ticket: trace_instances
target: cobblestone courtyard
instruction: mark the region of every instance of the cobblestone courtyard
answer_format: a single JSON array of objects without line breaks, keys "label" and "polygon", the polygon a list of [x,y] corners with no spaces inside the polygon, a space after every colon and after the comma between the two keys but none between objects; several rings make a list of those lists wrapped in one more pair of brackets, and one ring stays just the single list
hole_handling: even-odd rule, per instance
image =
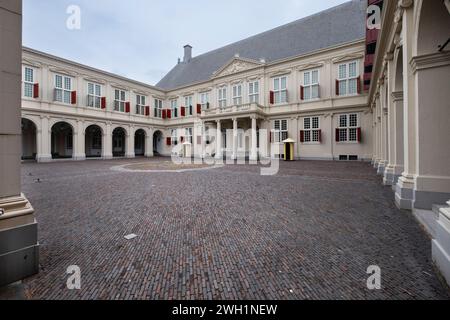
[{"label": "cobblestone courtyard", "polygon": [[[25,280],[25,295],[31,299],[373,299],[450,299],[449,292],[438,279],[431,262],[431,243],[410,212],[395,209],[392,190],[381,185],[380,179],[368,163],[322,162],[302,162],[282,163],[279,175],[270,177],[260,176],[258,167],[230,165],[212,170],[175,173],[114,172],[111,167],[148,160],[131,160],[68,162],[45,164],[26,163],[22,165],[23,190],[35,208],[39,225],[40,257],[40,274]],[[371,291],[366,288],[367,268],[371,265],[379,265],[382,271],[382,290]],[[66,268],[77,264],[81,269],[81,291],[66,290]],[[129,241],[123,237],[134,232],[138,237]]]}]

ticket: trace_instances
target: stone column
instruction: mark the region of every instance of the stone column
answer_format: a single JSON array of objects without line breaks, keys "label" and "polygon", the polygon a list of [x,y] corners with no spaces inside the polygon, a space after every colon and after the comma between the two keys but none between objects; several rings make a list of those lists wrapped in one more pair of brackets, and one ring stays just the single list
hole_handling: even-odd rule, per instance
[{"label": "stone column", "polygon": [[250,161],[256,161],[258,160],[257,143],[257,121],[256,116],[252,116],[251,119],[252,126],[251,131],[251,144]]},{"label": "stone column", "polygon": [[49,162],[52,160],[51,149],[51,130],[49,127],[49,117],[45,116],[41,116],[41,127],[39,131],[38,129],[38,147],[40,144],[40,148],[38,149],[37,162]]},{"label": "stone column", "polygon": [[81,161],[86,160],[85,147],[85,137],[84,122],[82,121],[77,121],[77,127],[75,128],[74,135],[74,141],[75,139],[74,146],[74,152],[73,159],[79,161]]},{"label": "stone column", "polygon": [[404,117],[404,171],[398,181],[396,188],[396,205],[402,209],[412,209],[413,205],[416,168],[416,144],[417,122],[415,110],[416,109],[415,94],[415,83],[413,74],[410,66],[410,62],[413,56],[414,30],[414,11],[412,6],[412,2],[404,1],[402,19],[403,63],[403,69]]},{"label": "stone column", "polygon": [[222,136],[221,125],[221,121],[219,120],[216,121],[217,126],[216,135],[216,159],[223,159],[222,142]]},{"label": "stone column", "polygon": [[206,158],[206,126],[204,121],[202,121],[201,138],[201,158],[204,159]]},{"label": "stone column", "polygon": [[232,151],[232,159],[235,160],[237,159],[237,146],[238,140],[237,142],[238,136],[238,125],[237,118],[234,118],[232,119],[233,123],[233,132]]},{"label": "stone column", "polygon": [[448,201],[446,207],[440,209],[439,218],[437,222],[436,231],[436,239],[433,239],[432,244],[432,258],[434,263],[435,263],[446,280],[448,285],[450,285],[450,240],[449,242],[450,234],[450,201]]},{"label": "stone column", "polygon": [[102,155],[103,159],[111,159],[113,158],[112,145],[112,127],[111,123],[107,123],[106,127],[106,131],[102,138],[102,143],[103,151],[102,149],[103,154]]},{"label": "stone column", "polygon": [[20,171],[21,147],[21,74],[22,40],[22,1],[0,1],[0,49],[0,92],[0,209],[0,287],[22,279],[38,272],[39,267],[38,258],[37,224],[34,214],[34,210],[29,202],[21,192],[21,175]]},{"label": "stone column", "polygon": [[145,141],[145,157],[149,158],[154,156],[153,149],[153,134],[154,130],[149,130],[146,132]]},{"label": "stone column", "polygon": [[132,127],[128,127],[128,129],[126,135],[126,144],[125,157],[128,158],[135,158],[135,129]]}]

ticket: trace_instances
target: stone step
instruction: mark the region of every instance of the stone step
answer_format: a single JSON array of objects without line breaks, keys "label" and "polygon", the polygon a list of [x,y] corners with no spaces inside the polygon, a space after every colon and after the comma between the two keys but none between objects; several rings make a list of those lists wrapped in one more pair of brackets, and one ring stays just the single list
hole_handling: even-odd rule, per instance
[{"label": "stone step", "polygon": [[432,210],[436,217],[438,219],[440,215],[440,209],[443,208],[448,207],[444,205],[433,205],[432,208]]}]

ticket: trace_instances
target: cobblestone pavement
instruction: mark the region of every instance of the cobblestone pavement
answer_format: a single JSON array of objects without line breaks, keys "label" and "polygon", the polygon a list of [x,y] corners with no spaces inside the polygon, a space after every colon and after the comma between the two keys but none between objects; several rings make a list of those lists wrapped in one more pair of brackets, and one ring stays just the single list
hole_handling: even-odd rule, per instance
[{"label": "cobblestone pavement", "polygon": [[[395,209],[392,189],[381,186],[381,179],[367,163],[322,162],[309,161],[282,163],[278,176],[260,176],[258,167],[230,165],[213,170],[179,173],[133,173],[111,171],[110,167],[143,160],[130,160],[71,162],[44,164],[25,163],[22,167],[23,190],[34,206],[39,224],[40,258],[40,273],[24,281],[26,298],[34,299],[450,299],[449,290],[439,281],[431,261],[431,242],[409,212]],[[371,265],[379,265],[382,271],[382,289],[374,291],[366,289],[367,269]],[[66,268],[77,264],[81,269],[81,291],[66,290]],[[134,232],[138,237],[129,241],[123,237]]]}]

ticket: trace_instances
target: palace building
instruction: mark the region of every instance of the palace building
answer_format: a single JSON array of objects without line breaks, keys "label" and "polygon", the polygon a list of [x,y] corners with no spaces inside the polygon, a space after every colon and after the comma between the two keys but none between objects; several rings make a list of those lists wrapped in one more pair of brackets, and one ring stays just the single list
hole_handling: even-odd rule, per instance
[{"label": "palace building", "polygon": [[[450,280],[450,212],[446,205],[450,198],[450,89],[449,0],[353,0],[333,8],[198,56],[193,55],[193,48],[189,45],[184,46],[184,57],[155,87],[28,48],[23,48],[22,67],[22,158],[45,162],[61,159],[85,160],[95,158],[171,156],[174,146],[187,142],[191,143],[196,157],[244,157],[254,160],[269,156],[282,157],[284,152],[283,140],[294,140],[294,159],[371,161],[386,185],[392,186],[395,203],[402,209],[432,211],[434,204],[437,219],[433,244],[433,258],[446,278]],[[367,29],[368,5],[376,5],[382,9],[381,29]]]}]

